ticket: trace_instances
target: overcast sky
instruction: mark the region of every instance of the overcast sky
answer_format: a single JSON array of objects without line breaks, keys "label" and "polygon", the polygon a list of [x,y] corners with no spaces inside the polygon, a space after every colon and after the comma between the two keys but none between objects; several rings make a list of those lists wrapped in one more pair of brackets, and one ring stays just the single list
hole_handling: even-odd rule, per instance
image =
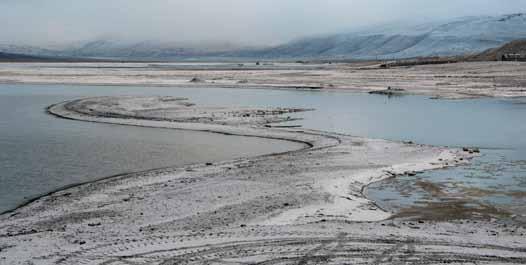
[{"label": "overcast sky", "polygon": [[415,19],[422,21],[474,15],[496,15],[509,13],[526,12],[526,0],[0,0],[0,43],[9,43],[39,45],[58,44],[90,40],[109,37],[127,40],[160,40],[170,42],[228,41],[234,43],[267,45],[280,43],[303,36],[351,30],[364,26],[384,23],[394,21]]}]

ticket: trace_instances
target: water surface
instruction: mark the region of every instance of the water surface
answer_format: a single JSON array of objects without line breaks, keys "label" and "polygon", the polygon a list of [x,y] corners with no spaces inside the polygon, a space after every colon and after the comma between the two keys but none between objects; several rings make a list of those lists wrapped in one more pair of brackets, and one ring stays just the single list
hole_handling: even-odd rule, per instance
[{"label": "water surface", "polygon": [[[522,192],[526,191],[526,175],[525,171],[526,157],[526,124],[523,119],[526,115],[526,101],[522,99],[505,100],[499,99],[453,100],[434,100],[424,96],[387,97],[379,95],[343,92],[305,91],[249,89],[203,88],[89,86],[67,85],[60,86],[50,85],[3,85],[0,94],[16,93],[17,96],[29,95],[52,96],[54,101],[89,96],[114,95],[167,95],[188,97],[195,103],[207,105],[258,106],[316,108],[311,112],[293,114],[305,120],[292,122],[310,128],[376,138],[395,140],[410,140],[418,143],[453,146],[477,146],[482,148],[482,156],[468,166],[445,170],[427,172],[414,177],[402,177],[372,185],[368,190],[368,195],[383,207],[393,210],[426,204],[439,199],[421,184],[427,182],[438,185],[445,192],[444,198],[448,200],[469,201],[470,205],[487,204],[526,214],[526,206]],[[29,111],[38,113],[45,104],[41,103],[39,107]],[[105,135],[113,133],[105,132],[100,134],[99,140]],[[43,123],[50,122],[48,116]],[[57,148],[57,152],[68,149]]]},{"label": "water surface", "polygon": [[106,176],[163,167],[183,165],[193,163],[228,160],[234,158],[252,156],[287,151],[304,147],[298,143],[251,137],[244,137],[198,132],[93,123],[60,119],[45,113],[45,109],[48,105],[82,95],[89,96],[91,91],[78,91],[79,95],[68,95],[69,87],[46,87],[45,91],[40,91],[38,86],[24,86],[0,85],[0,111],[3,115],[0,119],[0,212],[8,210],[34,197],[67,185],[94,180]]}]

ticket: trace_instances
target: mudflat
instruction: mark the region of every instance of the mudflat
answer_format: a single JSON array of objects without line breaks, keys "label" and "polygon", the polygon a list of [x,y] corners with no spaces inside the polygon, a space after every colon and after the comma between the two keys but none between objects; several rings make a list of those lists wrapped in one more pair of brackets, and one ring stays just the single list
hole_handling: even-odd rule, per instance
[{"label": "mudflat", "polygon": [[41,198],[32,203],[0,216],[0,262],[8,264],[276,264],[391,264],[395,263],[418,264],[521,264],[526,263],[525,228],[518,225],[501,223],[491,219],[446,221],[407,219],[390,219],[391,215],[364,196],[363,190],[368,184],[395,176],[467,163],[474,153],[466,150],[370,139],[321,131],[293,128],[272,128],[268,123],[288,120],[287,114],[305,109],[210,108],[195,105],[182,98],[166,97],[99,97],[62,102],[49,107],[48,112],[63,118],[126,125],[192,130],[288,140],[305,143],[306,148],[278,154],[181,167],[160,169],[123,175],[66,189]]},{"label": "mudflat", "polygon": [[90,63],[0,63],[0,82],[7,83],[64,84],[115,85],[166,86],[196,86],[285,89],[323,90],[337,90],[382,93],[398,95],[407,93],[427,95],[439,98],[509,97],[526,96],[526,62],[464,62],[434,65],[420,65],[383,68],[381,62],[333,63],[263,63],[259,65],[244,62],[244,63]]}]

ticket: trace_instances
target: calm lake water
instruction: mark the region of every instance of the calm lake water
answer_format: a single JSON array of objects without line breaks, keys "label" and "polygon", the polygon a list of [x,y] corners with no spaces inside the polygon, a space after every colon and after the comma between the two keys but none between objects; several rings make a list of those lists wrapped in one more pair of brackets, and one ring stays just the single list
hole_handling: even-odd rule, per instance
[{"label": "calm lake water", "polygon": [[[170,142],[176,142],[184,136],[176,136],[173,131],[159,132],[158,142],[144,142],[152,132],[151,128],[135,135],[129,127],[91,124],[60,120],[43,114],[43,107],[61,100],[90,96],[113,95],[167,95],[188,97],[195,103],[209,105],[296,107],[315,108],[315,111],[296,114],[305,120],[293,122],[308,128],[319,129],[375,138],[398,140],[410,140],[418,143],[455,146],[477,146],[482,148],[482,157],[475,159],[472,165],[451,169],[428,172],[414,177],[402,177],[372,185],[368,190],[368,195],[382,206],[393,210],[431,202],[438,197],[430,196],[430,191],[420,187],[421,182],[431,182],[442,188],[448,200],[457,199],[489,204],[525,212],[525,200],[521,193],[526,191],[526,122],[526,100],[477,99],[473,100],[433,100],[423,96],[409,96],[388,98],[384,96],[342,92],[206,88],[141,87],[86,86],[70,85],[0,85],[0,95],[3,101],[15,101],[8,97],[38,101],[18,110],[5,110],[3,102],[0,107],[5,113],[11,111],[10,118],[1,122],[0,128],[15,128],[9,123],[20,122],[20,115],[30,116],[40,129],[33,129],[25,135],[16,133],[21,130],[10,129],[14,137],[26,142],[29,137],[51,130],[58,136],[53,140],[47,137],[42,142],[59,141],[63,138],[72,138],[71,142],[65,141],[64,146],[56,146],[55,152],[62,154],[62,158],[54,161],[26,162],[21,170],[30,167],[31,171],[38,172],[38,164],[53,168],[57,179],[70,179],[73,174],[67,172],[69,160],[85,161],[77,156],[96,143],[119,141],[110,137],[132,134],[130,141],[124,141],[126,148],[134,148],[139,154],[142,149],[158,152],[174,152],[181,155],[177,159],[196,159],[167,147],[158,151],[158,146],[164,146]],[[88,169],[92,176],[107,176],[113,173],[106,170],[115,168],[111,165],[94,173],[100,166],[100,161],[125,160],[129,152],[115,153],[112,148],[107,152],[93,152],[79,172]],[[22,156],[22,161],[35,153],[24,148],[6,153],[3,147],[6,143],[1,141],[0,157]],[[157,153],[137,156],[150,157],[160,163],[167,154]],[[212,147],[222,142],[230,144],[229,140],[219,141],[216,135],[208,136]],[[141,141],[145,145],[153,145],[151,149],[133,145]],[[92,164],[93,156],[106,156]],[[27,186],[16,178],[12,184]],[[258,149],[258,146],[249,146],[246,151]],[[240,156],[242,150],[233,150]],[[82,129],[68,129],[75,126]],[[98,134],[91,130],[101,130]],[[1,132],[0,137],[8,134]],[[11,175],[11,179],[20,177]]]},{"label": "calm lake water", "polygon": [[45,109],[48,105],[76,97],[92,95],[90,89],[84,90],[58,86],[49,87],[39,86],[0,85],[0,110],[2,114],[0,120],[0,212],[8,210],[31,198],[54,190],[61,187],[116,174],[170,166],[178,166],[191,163],[228,160],[235,158],[279,152],[302,148],[302,144],[252,137],[240,137],[217,134],[165,129],[158,129],[91,123],[60,119],[45,113]]}]

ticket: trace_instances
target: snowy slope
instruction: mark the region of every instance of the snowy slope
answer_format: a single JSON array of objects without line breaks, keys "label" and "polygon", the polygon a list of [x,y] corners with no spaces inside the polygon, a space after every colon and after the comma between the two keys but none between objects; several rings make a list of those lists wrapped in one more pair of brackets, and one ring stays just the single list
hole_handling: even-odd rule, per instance
[{"label": "snowy slope", "polygon": [[262,57],[271,58],[304,57],[335,57],[368,59],[377,57],[382,58],[396,58],[441,55],[455,55],[475,53],[499,46],[512,40],[526,38],[526,14],[514,14],[495,17],[486,16],[480,17],[465,17],[446,22],[415,25],[392,25],[370,29],[366,29],[356,32],[301,39],[284,45],[263,50],[238,52],[230,55],[244,57]]},{"label": "snowy slope", "polygon": [[330,35],[305,38],[275,47],[255,49],[241,49],[230,43],[179,44],[156,41],[129,42],[107,39],[96,40],[60,49],[44,49],[36,47],[8,45],[0,45],[0,52],[25,54],[39,56],[88,57],[128,59],[145,59],[164,60],[194,58],[266,58],[270,59],[311,58],[348,58],[361,59],[384,58],[404,58],[422,56],[473,54],[497,47],[516,39],[526,39],[526,14],[511,14],[513,15],[468,17],[422,24],[398,23],[391,23],[387,25],[370,27],[357,31]]}]

